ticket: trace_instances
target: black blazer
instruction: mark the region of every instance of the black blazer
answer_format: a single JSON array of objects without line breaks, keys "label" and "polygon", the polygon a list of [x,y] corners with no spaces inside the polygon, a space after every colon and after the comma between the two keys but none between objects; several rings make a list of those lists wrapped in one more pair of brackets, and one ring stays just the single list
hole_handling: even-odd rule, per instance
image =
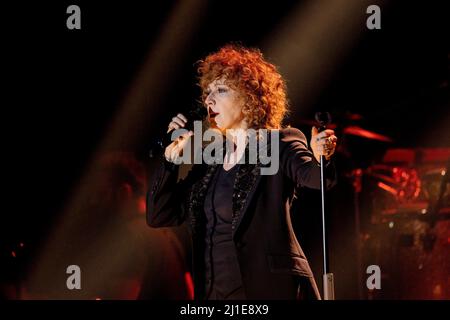
[{"label": "black blazer", "polygon": [[[260,164],[241,164],[235,178],[233,197],[232,230],[245,293],[248,299],[293,299],[305,297],[321,299],[308,262],[294,233],[290,217],[290,209],[298,187],[303,186],[320,189],[320,166],[309,149],[306,138],[300,130],[293,128],[279,130],[279,171],[273,175],[260,175]],[[192,236],[193,270],[196,299],[202,299],[204,295],[203,271],[204,255],[204,215],[203,206],[209,183],[219,165],[194,165],[185,179],[178,182],[178,166],[161,160],[161,166],[150,182],[151,188],[147,196],[147,222],[152,227],[167,227],[179,225],[188,219]],[[326,167],[328,189],[334,184],[336,175],[333,164],[328,163]]]}]

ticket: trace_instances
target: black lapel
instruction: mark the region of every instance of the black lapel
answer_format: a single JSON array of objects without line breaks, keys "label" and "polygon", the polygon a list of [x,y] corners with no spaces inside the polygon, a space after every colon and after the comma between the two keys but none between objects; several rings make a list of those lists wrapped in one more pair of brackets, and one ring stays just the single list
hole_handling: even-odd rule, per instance
[{"label": "black lapel", "polygon": [[215,164],[207,167],[205,175],[197,182],[193,185],[186,204],[188,216],[190,220],[191,229],[194,236],[197,236],[202,226],[202,220],[204,217],[204,209],[203,209],[207,191],[210,183],[219,165]]},{"label": "black lapel", "polygon": [[238,169],[234,185],[232,198],[233,204],[232,230],[233,238],[235,234],[238,229],[244,215],[250,203],[261,177],[260,172],[260,164],[241,164]]}]

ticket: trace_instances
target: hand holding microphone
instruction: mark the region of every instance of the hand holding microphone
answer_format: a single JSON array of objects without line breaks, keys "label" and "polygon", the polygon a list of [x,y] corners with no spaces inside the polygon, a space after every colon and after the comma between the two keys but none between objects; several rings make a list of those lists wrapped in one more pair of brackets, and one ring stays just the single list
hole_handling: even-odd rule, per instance
[{"label": "hand holding microphone", "polygon": [[[164,155],[168,161],[172,162],[177,158],[182,155],[182,151],[192,133],[187,132],[179,136],[176,140],[172,141],[172,131],[183,128],[192,131],[193,127],[195,121],[203,121],[207,115],[207,111],[205,107],[201,105],[197,105],[187,112],[187,116],[180,113],[175,116],[169,124],[167,131],[159,137],[155,138],[151,143],[149,155],[152,158],[158,155]],[[178,153],[178,157],[174,155]],[[182,144],[180,143],[184,140]]]},{"label": "hand holding microphone", "polygon": [[[182,134],[176,139],[169,144],[165,149],[164,155],[167,161],[174,163],[182,156],[184,147],[188,142],[190,137],[194,134],[192,130]],[[180,129],[185,127],[188,121],[188,120],[183,114],[179,113],[177,116],[173,117],[171,122],[169,124],[167,134],[170,134],[172,130]]]},{"label": "hand holding microphone", "polygon": [[320,157],[324,156],[326,160],[329,160],[334,153],[336,148],[337,142],[337,138],[334,131],[325,127],[331,123],[331,115],[327,112],[317,112],[315,116],[317,123],[318,121],[319,127],[312,127],[310,145],[313,152],[315,158],[320,164]]}]

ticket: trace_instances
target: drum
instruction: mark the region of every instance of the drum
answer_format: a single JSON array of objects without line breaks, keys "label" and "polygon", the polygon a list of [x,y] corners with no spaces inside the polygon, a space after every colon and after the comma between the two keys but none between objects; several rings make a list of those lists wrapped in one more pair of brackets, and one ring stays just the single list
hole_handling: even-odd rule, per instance
[{"label": "drum", "polygon": [[383,299],[450,299],[450,221],[447,214],[442,214],[442,218],[434,222],[428,219],[424,219],[396,216],[372,227],[366,238],[363,246],[364,262],[365,266],[373,264],[380,266],[382,276],[381,281],[381,290],[369,292],[369,297]]},{"label": "drum", "polygon": [[381,282],[381,289],[368,292],[369,298],[378,299],[450,299],[450,187],[447,172],[448,168],[449,150],[423,150],[411,152],[392,152],[384,163],[372,166],[366,170],[366,183],[362,191],[370,196],[366,197],[371,203],[369,207],[371,222],[366,230],[362,246],[365,266],[373,264],[380,266],[382,275]]}]

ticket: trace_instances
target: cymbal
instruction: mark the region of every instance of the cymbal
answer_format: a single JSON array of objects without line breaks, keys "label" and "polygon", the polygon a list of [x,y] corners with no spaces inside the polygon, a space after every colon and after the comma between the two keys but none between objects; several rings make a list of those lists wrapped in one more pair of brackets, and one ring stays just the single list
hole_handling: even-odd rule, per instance
[{"label": "cymbal", "polygon": [[[390,137],[374,132],[362,128],[358,126],[353,125],[351,126],[347,126],[341,131],[345,135],[351,135],[360,137],[372,140],[375,140],[385,142],[394,142]],[[317,121],[308,119],[300,119],[297,121],[301,124],[311,126],[318,126]],[[327,124],[327,128],[335,130],[338,127],[336,123],[332,123],[328,125]],[[355,115],[351,115],[354,119],[358,120],[363,117],[357,114],[353,114]]]},{"label": "cymbal", "polygon": [[360,137],[372,140],[375,140],[385,142],[393,142],[393,141],[390,137],[373,132],[362,128],[358,126],[348,126],[343,129],[343,134],[351,135]]}]

